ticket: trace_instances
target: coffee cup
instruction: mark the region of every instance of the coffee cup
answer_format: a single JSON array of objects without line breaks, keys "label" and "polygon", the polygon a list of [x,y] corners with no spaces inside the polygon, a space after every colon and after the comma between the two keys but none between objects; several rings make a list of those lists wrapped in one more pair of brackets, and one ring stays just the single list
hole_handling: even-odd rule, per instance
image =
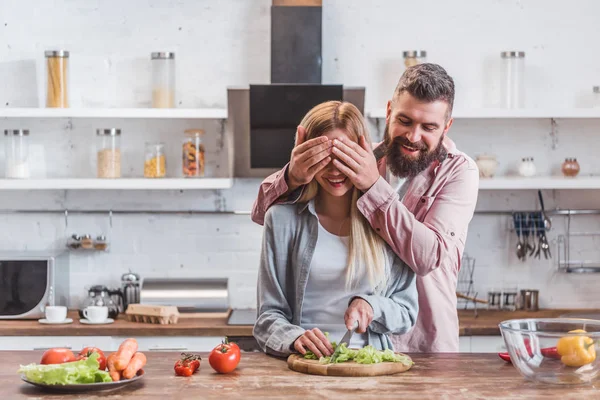
[{"label": "coffee cup", "polygon": [[103,322],[107,320],[108,316],[108,307],[104,306],[90,306],[83,309],[83,314],[86,319],[91,322]]},{"label": "coffee cup", "polygon": [[45,313],[46,319],[50,322],[61,322],[65,320],[67,315],[67,307],[63,306],[46,306],[45,309]]}]

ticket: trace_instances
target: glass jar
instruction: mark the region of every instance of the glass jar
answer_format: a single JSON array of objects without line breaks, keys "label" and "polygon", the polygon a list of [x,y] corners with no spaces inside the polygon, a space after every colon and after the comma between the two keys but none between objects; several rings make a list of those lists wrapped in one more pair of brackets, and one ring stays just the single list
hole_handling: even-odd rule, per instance
[{"label": "glass jar", "polygon": [[171,108],[175,107],[175,53],[171,52],[155,52],[151,54],[152,66],[152,107],[157,108]]},{"label": "glass jar", "polygon": [[164,149],[164,143],[146,143],[145,148],[144,177],[149,178],[162,178],[166,176],[166,157]]},{"label": "glass jar", "polygon": [[45,51],[46,62],[47,82],[47,89],[46,106],[50,108],[68,108],[68,66],[69,52],[61,50]]},{"label": "glass jar", "polygon": [[522,108],[525,104],[525,52],[519,51],[506,51],[501,53],[502,63],[502,83],[501,87],[502,97],[501,106],[507,108]]},{"label": "glass jar", "polygon": [[6,178],[22,179],[26,179],[30,177],[29,157],[29,145],[28,140],[29,134],[29,130],[18,129],[18,130],[4,130],[5,140],[5,168]]},{"label": "glass jar", "polygon": [[81,248],[88,249],[92,249],[93,247],[93,241],[91,235],[87,234],[85,234],[81,239]]},{"label": "glass jar", "polygon": [[81,247],[81,238],[76,234],[72,234],[72,236],[68,239],[67,243],[67,247],[68,247],[71,249],[77,249]]},{"label": "glass jar", "polygon": [[596,107],[600,107],[600,86],[594,86],[593,89],[593,106]]},{"label": "glass jar", "polygon": [[562,172],[565,177],[573,177],[577,176],[580,171],[580,166],[576,158],[566,158],[561,167]]},{"label": "glass jar", "polygon": [[97,178],[121,178],[121,158],[120,141],[121,129],[110,128],[112,129],[97,129]]},{"label": "glass jar", "polygon": [[185,131],[185,138],[183,144],[182,164],[184,177],[203,177],[205,169],[205,148],[202,142],[201,136],[204,134],[204,130],[200,129],[190,129]]},{"label": "glass jar", "polygon": [[108,246],[108,243],[105,235],[99,235],[94,242],[94,248],[97,250],[101,251],[105,251],[106,250]]},{"label": "glass jar", "polygon": [[407,68],[426,62],[426,59],[427,55],[426,51],[418,50],[414,50],[410,51],[404,51],[403,54],[405,66]]}]

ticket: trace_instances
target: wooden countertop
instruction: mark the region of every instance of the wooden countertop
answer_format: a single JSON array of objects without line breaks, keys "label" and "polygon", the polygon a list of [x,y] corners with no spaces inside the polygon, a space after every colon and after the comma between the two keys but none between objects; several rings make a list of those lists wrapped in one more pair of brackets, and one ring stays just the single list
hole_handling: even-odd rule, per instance
[{"label": "wooden countertop", "polygon": [[[57,325],[43,325],[34,320],[0,320],[0,336],[163,336],[227,336],[252,337],[252,325],[228,325],[225,318],[180,319],[178,324],[168,325],[129,322],[120,318],[112,324],[104,325],[85,325],[80,323],[76,312],[70,312],[69,317],[73,319],[73,324]],[[472,310],[459,310],[460,336],[491,336],[500,335],[498,324],[503,320],[522,318],[552,318],[571,313],[592,313],[596,312],[600,314],[600,310],[591,310],[553,309],[536,311],[538,312],[478,310],[478,315],[476,319]]]},{"label": "wooden countertop", "polygon": [[42,352],[0,352],[0,383],[3,397],[9,399],[86,399],[107,398],[180,399],[206,398],[211,399],[235,398],[240,399],[265,399],[269,398],[302,399],[310,398],[335,399],[396,399],[400,398],[439,399],[508,399],[559,398],[587,399],[598,398],[600,385],[575,387],[537,384],[524,380],[513,366],[505,363],[495,355],[467,354],[411,355],[416,364],[410,371],[398,375],[362,378],[346,378],[306,375],[289,370],[285,361],[257,353],[244,353],[237,370],[227,375],[218,375],[209,367],[206,354],[201,354],[202,358],[200,371],[191,377],[174,376],[173,365],[180,353],[147,353],[148,362],[144,379],[115,391],[78,394],[60,394],[46,393],[22,381],[16,372],[18,365],[39,362]]}]

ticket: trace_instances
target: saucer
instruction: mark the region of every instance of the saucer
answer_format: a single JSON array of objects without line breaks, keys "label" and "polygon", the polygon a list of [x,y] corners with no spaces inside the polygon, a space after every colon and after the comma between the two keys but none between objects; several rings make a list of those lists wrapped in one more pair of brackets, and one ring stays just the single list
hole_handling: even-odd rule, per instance
[{"label": "saucer", "polygon": [[107,324],[111,324],[115,321],[111,318],[107,318],[106,320],[99,322],[93,322],[86,319],[80,319],[79,322],[83,324],[98,325]]},{"label": "saucer", "polygon": [[54,322],[48,320],[44,318],[37,321],[42,324],[69,324],[73,322],[73,319],[69,318],[66,318],[66,319],[62,321]]}]

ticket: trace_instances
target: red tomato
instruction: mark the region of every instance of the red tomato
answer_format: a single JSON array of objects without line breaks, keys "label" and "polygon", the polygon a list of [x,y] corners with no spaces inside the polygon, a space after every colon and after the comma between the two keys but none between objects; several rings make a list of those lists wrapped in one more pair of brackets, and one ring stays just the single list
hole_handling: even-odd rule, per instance
[{"label": "red tomato", "polygon": [[59,364],[76,361],[75,356],[71,350],[64,348],[54,348],[45,351],[43,355],[41,360],[41,364],[45,365],[50,364]]},{"label": "red tomato", "polygon": [[200,367],[200,362],[201,358],[197,355],[182,353],[182,358],[176,362],[174,368],[176,375],[181,376],[190,376],[196,372]]},{"label": "red tomato", "polygon": [[237,345],[229,343],[223,343],[214,348],[209,355],[209,363],[216,372],[225,374],[234,371],[241,360],[241,351]]},{"label": "red tomato", "polygon": [[97,360],[99,364],[99,370],[104,371],[106,370],[106,358],[104,353],[99,348],[95,347],[87,347],[83,349],[82,349],[78,355],[76,360],[85,360],[95,352],[99,354]]}]

